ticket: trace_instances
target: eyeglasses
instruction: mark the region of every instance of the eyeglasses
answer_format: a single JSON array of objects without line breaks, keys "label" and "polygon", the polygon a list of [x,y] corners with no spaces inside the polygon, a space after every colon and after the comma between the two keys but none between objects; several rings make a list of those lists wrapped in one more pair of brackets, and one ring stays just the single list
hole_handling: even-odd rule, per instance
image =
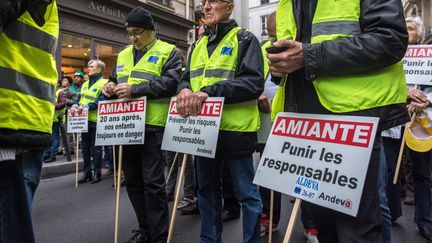
[{"label": "eyeglasses", "polygon": [[213,5],[218,2],[228,3],[232,3],[230,1],[226,0],[203,0],[201,1],[201,5],[202,9],[204,7],[206,3],[208,3],[212,5]]},{"label": "eyeglasses", "polygon": [[143,31],[138,31],[126,32],[126,36],[130,38],[132,37],[137,38],[138,38],[147,30],[141,30]]}]

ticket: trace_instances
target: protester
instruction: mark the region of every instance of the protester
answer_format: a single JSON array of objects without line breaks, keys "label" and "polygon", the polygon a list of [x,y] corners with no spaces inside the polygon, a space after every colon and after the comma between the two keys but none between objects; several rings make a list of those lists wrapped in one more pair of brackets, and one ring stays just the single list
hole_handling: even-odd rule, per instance
[{"label": "protester", "polygon": [[[419,233],[427,242],[432,242],[432,170],[432,151],[430,150],[426,152],[419,152],[408,148],[409,158],[412,164],[412,171],[414,190],[414,198],[415,212],[414,221],[418,227]],[[410,86],[408,93],[409,100],[408,109],[412,114],[415,113],[417,114],[421,112],[427,107],[431,106],[432,98],[432,86],[421,85],[418,90]],[[407,27],[409,35],[409,44],[419,44],[423,41],[425,33],[423,21],[418,17],[408,17],[406,20]]]},{"label": "protester", "polygon": [[[95,146],[98,102],[105,100],[102,91],[103,87],[109,81],[103,78],[103,71],[105,68],[105,63],[100,60],[90,60],[88,63],[88,70],[89,80],[84,83],[81,90],[81,96],[79,104],[79,107],[72,107],[70,111],[72,114],[76,112],[81,113],[83,109],[88,108],[88,129],[87,133],[82,133],[82,140],[83,168],[83,177],[77,182],[84,183],[91,180],[91,184],[100,182],[101,178],[102,146]],[[92,175],[91,166],[93,160],[93,173]]]},{"label": "protester", "polygon": [[409,120],[404,104],[407,98],[404,73],[401,60],[406,51],[408,38],[405,26],[401,1],[393,0],[333,1],[317,2],[319,1],[281,0],[277,12],[277,40],[275,47],[287,49],[275,54],[268,54],[270,69],[273,77],[283,77],[288,74],[287,80],[283,79],[282,86],[284,90],[285,100],[280,100],[282,96],[276,96],[277,102],[283,110],[295,110],[300,113],[353,115],[376,117],[380,118],[357,216],[353,217],[316,205],[311,206],[313,220],[318,232],[318,242],[382,242],[382,229],[381,214],[377,189],[378,169],[380,158],[381,138],[380,134],[382,130],[404,123]]},{"label": "protester", "polygon": [[[147,96],[145,145],[131,145],[123,147],[124,172],[127,191],[139,222],[139,230],[133,231],[134,235],[128,242],[166,242],[168,231],[168,223],[169,215],[165,192],[164,163],[161,147],[162,137],[168,111],[170,99],[175,93],[181,71],[181,65],[180,54],[174,46],[156,38],[155,24],[149,11],[141,7],[134,7],[127,16],[125,23],[126,31],[132,45],[120,52],[118,56],[116,72],[109,79],[115,82],[109,82],[104,88],[104,94],[110,97],[116,95],[120,98],[133,98]],[[119,84],[115,85],[116,80]]]},{"label": "protester", "polygon": [[44,162],[47,163],[55,162],[56,161],[56,157],[60,144],[60,123],[64,122],[64,119],[66,107],[66,99],[67,101],[66,93],[62,87],[61,85],[55,92],[56,97],[55,110],[53,119],[52,130],[52,140],[51,138],[52,143],[51,146],[46,149],[45,152]]},{"label": "protester", "polygon": [[66,108],[69,109],[70,109],[73,104],[75,104],[79,103],[80,95],[79,96],[80,90],[79,88],[77,91],[77,88],[72,78],[68,76],[64,76],[61,84],[63,89],[66,94],[67,101],[66,104]]},{"label": "protester", "polygon": [[[0,205],[0,242],[17,243],[31,243],[35,241],[33,231],[30,212],[33,195],[38,185],[43,157],[43,149],[50,145],[52,122],[54,111],[54,92],[58,77],[54,55],[59,31],[58,16],[56,2],[51,0],[41,1],[35,0],[31,1],[7,0],[0,3],[0,55],[1,59],[0,68],[0,168]],[[17,55],[20,61],[17,66]]]},{"label": "protester", "polygon": [[259,126],[259,114],[256,100],[262,92],[264,84],[263,71],[263,59],[258,40],[249,32],[238,27],[235,21],[229,19],[234,7],[233,1],[220,1],[208,0],[203,2],[203,9],[206,21],[204,35],[192,48],[186,69],[178,88],[177,105],[179,113],[183,116],[196,116],[201,110],[203,101],[210,97],[225,97],[215,159],[201,157],[197,157],[198,197],[198,204],[202,221],[201,226],[201,242],[221,242],[222,226],[222,202],[221,183],[222,169],[224,165],[228,167],[232,177],[234,191],[238,200],[242,206],[243,220],[243,242],[259,242],[259,231],[261,211],[261,202],[257,186],[252,183],[254,172],[252,157],[257,141],[256,132]]},{"label": "protester", "polygon": [[81,88],[84,82],[84,73],[80,71],[76,71],[74,75],[73,84],[71,86],[71,90],[76,93],[79,94],[80,94]]}]

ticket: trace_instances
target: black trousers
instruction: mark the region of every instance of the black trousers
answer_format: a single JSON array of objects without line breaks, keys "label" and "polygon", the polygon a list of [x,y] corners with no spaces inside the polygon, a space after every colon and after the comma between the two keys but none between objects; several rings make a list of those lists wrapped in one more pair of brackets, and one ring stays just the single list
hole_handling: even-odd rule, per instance
[{"label": "black trousers", "polygon": [[318,239],[320,243],[343,243],[347,242],[352,243],[382,243],[382,225],[381,212],[379,202],[377,183],[380,157],[381,137],[377,134],[375,139],[367,173],[358,212],[357,217],[354,217],[331,210],[314,204],[310,204],[313,221],[318,231]]},{"label": "black trousers", "polygon": [[139,224],[140,231],[147,235],[149,242],[158,242],[166,241],[168,232],[169,212],[166,198],[164,172],[164,162],[161,149],[161,134],[153,133],[146,133],[144,145],[131,145],[123,146],[124,170],[127,191],[137,217]]}]

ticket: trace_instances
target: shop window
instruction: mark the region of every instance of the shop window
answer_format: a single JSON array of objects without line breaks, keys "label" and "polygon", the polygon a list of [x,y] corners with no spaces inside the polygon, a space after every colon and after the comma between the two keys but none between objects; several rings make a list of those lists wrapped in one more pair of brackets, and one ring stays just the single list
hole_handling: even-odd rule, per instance
[{"label": "shop window", "polygon": [[61,70],[63,74],[73,77],[73,74],[77,71],[84,71],[85,74],[87,70],[87,64],[90,58],[90,39],[84,37],[68,34],[63,33],[61,38]]},{"label": "shop window", "polygon": [[96,44],[96,59],[102,60],[106,65],[106,67],[104,71],[104,78],[108,78],[112,71],[116,63],[117,57],[122,48],[121,48],[117,46],[113,46],[105,44]]}]

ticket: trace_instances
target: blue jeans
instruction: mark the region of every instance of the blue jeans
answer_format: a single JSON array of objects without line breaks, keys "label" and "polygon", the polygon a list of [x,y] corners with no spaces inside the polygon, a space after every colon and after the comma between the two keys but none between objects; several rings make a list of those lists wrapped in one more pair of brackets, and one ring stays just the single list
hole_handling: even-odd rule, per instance
[{"label": "blue jeans", "polygon": [[22,163],[24,180],[28,203],[31,211],[31,206],[35,191],[38,186],[40,180],[41,172],[43,157],[43,153],[44,153],[43,149],[39,149],[35,150],[32,150],[22,155]]},{"label": "blue jeans", "polygon": [[27,197],[23,174],[22,161],[22,156],[17,156],[16,160],[4,161],[0,161],[0,242],[9,243],[35,243],[32,225],[30,209]]},{"label": "blue jeans", "polygon": [[232,176],[233,187],[235,195],[242,207],[243,220],[243,243],[249,243],[260,242],[259,238],[261,209],[261,202],[258,187],[252,183],[254,176],[254,170],[253,166],[252,155],[235,158],[228,158],[217,155],[215,159],[201,157],[197,157],[198,200],[199,208],[202,220],[201,225],[201,233],[200,235],[201,243],[218,243],[222,242],[221,236],[223,228],[222,217],[222,193],[221,189],[222,183],[221,179],[223,166],[227,166]]},{"label": "blue jeans", "polygon": [[59,122],[53,122],[52,129],[52,136],[51,138],[52,142],[51,147],[47,148],[45,151],[45,157],[56,157],[60,143],[60,129]]},{"label": "blue jeans", "polygon": [[381,215],[383,227],[382,232],[382,243],[391,243],[391,235],[392,227],[390,210],[388,206],[387,195],[386,190],[388,178],[387,171],[387,165],[383,145],[380,150],[380,155],[378,175],[378,182],[377,180],[379,199],[381,211]]}]

